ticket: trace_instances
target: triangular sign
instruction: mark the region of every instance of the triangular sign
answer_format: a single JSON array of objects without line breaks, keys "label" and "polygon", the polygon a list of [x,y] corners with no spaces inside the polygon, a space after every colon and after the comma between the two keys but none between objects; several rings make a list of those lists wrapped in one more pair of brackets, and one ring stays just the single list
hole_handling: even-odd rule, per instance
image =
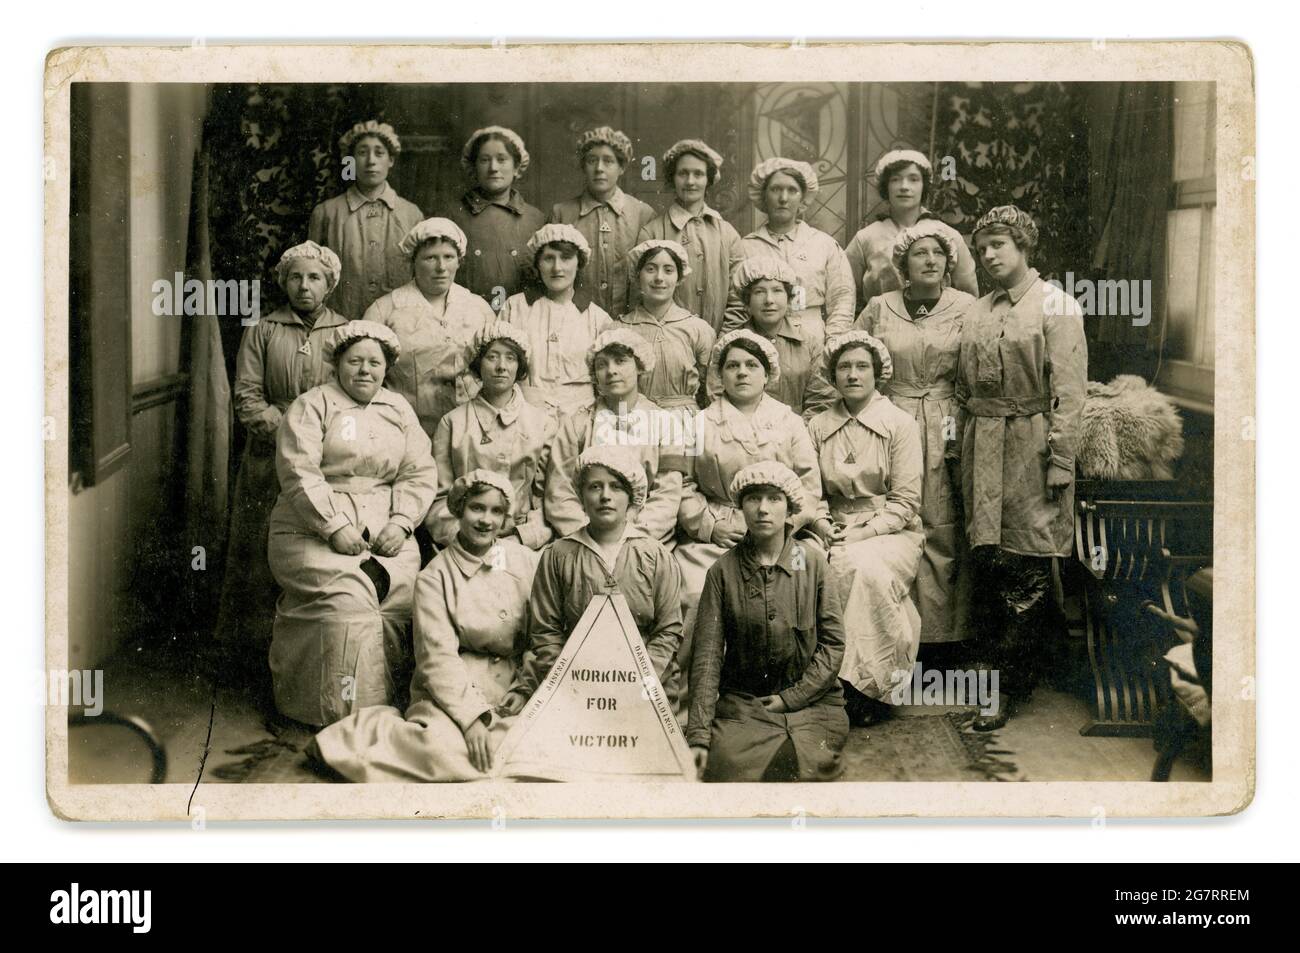
[{"label": "triangular sign", "polygon": [[494,758],[496,775],[558,781],[607,780],[695,780],[693,758],[654,669],[624,595],[615,593],[594,595],[545,680],[516,719]]}]

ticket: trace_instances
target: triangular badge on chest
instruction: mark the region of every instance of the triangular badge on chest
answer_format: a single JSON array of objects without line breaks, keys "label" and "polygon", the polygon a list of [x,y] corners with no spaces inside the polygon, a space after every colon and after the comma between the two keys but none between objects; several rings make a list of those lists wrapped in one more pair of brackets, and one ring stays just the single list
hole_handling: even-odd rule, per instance
[{"label": "triangular badge on chest", "polygon": [[855,464],[856,462],[854,453],[851,450],[848,455],[843,462],[846,464]]}]

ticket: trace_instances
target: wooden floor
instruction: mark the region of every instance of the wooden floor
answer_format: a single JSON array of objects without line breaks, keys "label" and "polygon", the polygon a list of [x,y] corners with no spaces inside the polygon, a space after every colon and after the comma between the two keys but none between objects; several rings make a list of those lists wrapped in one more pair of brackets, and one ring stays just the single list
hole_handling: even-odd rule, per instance
[{"label": "wooden floor", "polygon": [[[161,738],[168,754],[167,783],[194,783],[207,745],[208,753],[203,783],[222,783],[210,773],[213,767],[236,759],[227,751],[269,738],[265,711],[250,684],[215,689],[207,676],[153,650],[138,648],[121,654],[106,665],[104,688],[107,710],[143,717]],[[1155,755],[1150,738],[1084,737],[1078,731],[1090,717],[1088,702],[1070,693],[1042,687],[997,736],[997,748],[1011,752],[1006,758],[1017,766],[1016,781],[1148,781]],[[75,782],[146,780],[148,772],[146,751],[125,734],[106,729],[81,729],[70,738],[70,778]],[[1209,781],[1208,769],[1185,756],[1175,763],[1172,781]],[[910,705],[899,710],[899,719],[944,710]],[[884,726],[854,731],[889,730]]]}]

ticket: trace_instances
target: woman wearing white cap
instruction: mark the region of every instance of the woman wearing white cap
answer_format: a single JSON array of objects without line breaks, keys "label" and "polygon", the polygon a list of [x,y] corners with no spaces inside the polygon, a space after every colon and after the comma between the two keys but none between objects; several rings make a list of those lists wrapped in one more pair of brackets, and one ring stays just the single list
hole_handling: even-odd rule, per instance
[{"label": "woman wearing white cap", "polygon": [[[932,167],[928,158],[916,150],[893,150],[882,155],[875,167],[876,187],[882,201],[888,202],[888,210],[856,234],[847,247],[846,251],[860,305],[864,306],[879,293],[900,288],[901,279],[892,266],[891,255],[898,233],[924,219],[937,219],[924,205],[932,190]],[[974,259],[964,241],[956,230],[944,224],[957,255],[951,279],[952,286],[971,295],[979,294]]]},{"label": "woman wearing white cap", "polygon": [[591,377],[587,361],[588,351],[598,334],[614,322],[580,285],[585,268],[590,260],[590,247],[581,233],[572,225],[552,224],[540,227],[526,243],[537,280],[527,281],[525,290],[508,298],[499,316],[519,328],[530,344],[529,374],[523,384],[527,399],[559,420],[592,401]]},{"label": "woman wearing white cap", "polygon": [[861,726],[890,715],[894,689],[909,679],[919,650],[920,619],[910,593],[920,562],[924,537],[921,518],[922,452],[918,423],[877,390],[894,373],[890,354],[881,341],[858,329],[831,338],[827,345],[827,372],[840,394],[836,404],[809,422],[810,435],[818,457],[824,493],[817,506],[817,521],[830,541],[830,563],[844,608],[845,650],[840,675],[845,684],[850,720]]},{"label": "woman wearing white cap", "polygon": [[959,439],[948,445],[947,454],[960,463],[967,536],[972,553],[973,615],[980,617],[985,655],[999,671],[1002,704],[996,712],[981,715],[972,726],[976,730],[994,730],[1004,725],[1019,703],[1029,699],[1051,640],[1064,638],[1064,621],[1053,596],[1052,559],[1069,557],[1074,551],[1075,513],[1074,507],[1075,455],[1087,384],[1087,345],[1081,306],[1058,286],[1045,282],[1030,263],[1039,241],[1038,226],[1029,214],[1014,206],[998,206],[984,213],[973,230],[978,259],[996,287],[973,305],[964,320],[956,386],[960,408]]},{"label": "woman wearing white cap", "polygon": [[702,389],[716,335],[708,323],[675,302],[676,288],[692,274],[685,249],[675,241],[650,239],[642,242],[630,251],[627,264],[632,283],[639,291],[638,304],[620,320],[643,337],[652,349],[653,363],[642,379],[642,391],[663,409],[692,416],[699,411]]},{"label": "woman wearing white cap", "polygon": [[600,126],[583,132],[577,143],[577,156],[584,180],[584,191],[574,198],[554,204],[549,222],[574,225],[588,241],[592,254],[588,272],[588,283],[595,301],[614,318],[629,311],[629,284],[625,261],[642,227],[654,219],[657,213],[650,205],[622,190],[618,183],[634,156],[633,144],[626,134],[607,126]]},{"label": "woman wearing white cap", "polygon": [[[752,172],[748,192],[751,202],[766,215],[766,223],[743,238],[745,257],[766,255],[780,258],[792,267],[798,278],[794,299],[790,303],[791,311],[799,317],[805,332],[819,346],[828,335],[850,329],[856,312],[854,283],[848,260],[836,240],[802,219],[808,198],[819,190],[815,169],[806,162],[776,156],[759,163]],[[740,322],[732,319],[731,326],[739,326]]]},{"label": "woman wearing white cap", "polygon": [[413,612],[415,669],[411,679],[410,703],[404,712],[386,705],[368,706],[318,732],[311,753],[348,780],[360,782],[431,782],[481,779],[492,769],[494,753],[511,723],[493,713],[513,681],[525,646],[528,597],[538,556],[521,546],[501,546],[497,540],[512,511],[511,483],[499,473],[474,469],[458,478],[448,492],[448,505],[458,529],[446,546],[420,573],[416,581]]},{"label": "woman wearing white cap", "polygon": [[521,329],[498,319],[480,330],[464,353],[470,372],[483,384],[474,398],[444,415],[433,438],[433,455],[438,466],[439,494],[425,522],[434,543],[444,547],[455,537],[460,522],[450,506],[450,492],[456,480],[473,470],[486,469],[507,476],[513,488],[513,516],[501,532],[502,540],[518,542],[535,551],[551,541],[553,534],[543,517],[542,503],[550,448],[555,435],[555,420],[543,410],[527,402],[519,382],[529,374],[529,344]]},{"label": "woman wearing white cap", "polygon": [[[743,327],[771,341],[779,357],[780,375],[768,379],[767,393],[784,403],[806,420],[827,407],[836,399],[836,393],[824,377],[823,343],[820,334],[809,331],[802,316],[790,308],[797,290],[798,278],[793,268],[780,258],[767,254],[745,259],[733,274],[733,287],[745,307],[749,319]],[[709,368],[708,393],[716,397],[723,389],[717,368]]]},{"label": "woman wearing white cap", "polygon": [[[684,138],[664,152],[662,170],[664,182],[672,188],[675,198],[666,211],[643,227],[637,238],[638,243],[650,240],[670,240],[682,246],[687,254],[690,272],[677,286],[674,299],[684,308],[703,319],[716,333],[722,330],[729,310],[738,323],[743,320],[738,303],[728,297],[730,273],[744,256],[741,239],[735,228],[706,203],[707,190],[718,181],[724,158],[704,141]],[[630,304],[635,304],[640,291],[630,286]]]},{"label": "woman wearing white cap", "polygon": [[276,606],[270,660],[276,707],[288,717],[315,727],[332,723],[356,708],[390,702],[409,652],[408,634],[413,584],[419,569],[419,552],[412,533],[426,515],[436,493],[437,477],[429,440],[407,400],[382,386],[386,372],[401,351],[398,339],[389,327],[357,320],[338,328],[332,354],[337,379],[305,391],[289,406],[278,432],[276,465],[281,491],[270,519],[268,554],[271,568],[282,591]]},{"label": "woman wearing white cap", "polygon": [[955,426],[959,410],[954,391],[963,321],[976,299],[946,284],[960,254],[948,228],[935,219],[925,219],[899,233],[892,252],[893,267],[903,278],[903,288],[878,294],[863,310],[855,327],[883,341],[892,358],[893,376],[879,388],[897,408],[910,414],[919,426],[925,466],[921,496],[921,516],[926,535],[925,551],[915,584],[915,598],[922,621],[922,644],[948,643],[966,639],[966,612],[969,600],[969,561],[960,514],[960,488],[943,462],[949,445],[958,439]]},{"label": "woman wearing white cap", "polygon": [[275,437],[284,413],[299,394],[334,377],[334,368],[325,358],[333,337],[346,318],[326,305],[340,281],[341,263],[332,250],[309,241],[285,250],[275,269],[276,279],[289,301],[244,331],[236,361],[236,374],[232,390],[235,414],[247,432],[232,501],[229,540],[215,637],[229,649],[236,679],[252,666],[259,681],[265,681],[264,653],[270,641],[277,589],[266,559],[268,517],[280,491],[275,471]]},{"label": "woman wearing white cap", "polygon": [[843,771],[840,756],[849,732],[843,692],[837,677],[844,652],[844,624],[836,587],[824,552],[792,535],[791,522],[808,505],[800,478],[785,465],[770,460],[742,468],[730,481],[730,499],[745,521],[746,531],[740,542],[709,569],[700,601],[691,674],[692,698],[687,733],[701,781],[832,781]]},{"label": "woman wearing white cap", "polygon": [[463,230],[468,239],[465,261],[457,276],[458,282],[499,310],[506,299],[523,286],[528,255],[527,244],[529,237],[544,224],[545,214],[524,200],[515,185],[529,167],[530,158],[522,138],[511,129],[495,125],[476,130],[463,146],[461,161],[470,181],[470,187],[447,215]]},{"label": "woman wearing white cap", "polygon": [[648,491],[643,464],[632,449],[614,446],[588,446],[578,460],[576,482],[587,517],[587,525],[543,550],[529,599],[529,647],[515,680],[498,710],[504,717],[518,713],[545,679],[593,597],[616,591],[624,595],[657,677],[671,697],[676,691],[676,654],[682,635],[679,572],[670,552],[629,519],[629,509],[643,505]]},{"label": "woman wearing white cap", "polygon": [[417,205],[399,196],[387,180],[401,150],[401,142],[391,125],[373,120],[355,124],[338,140],[345,162],[350,162],[355,178],[344,192],[315,206],[308,227],[308,239],[332,249],[341,259],[342,270],[332,305],[349,320],[361,318],[372,302],[411,279],[410,260],[397,249],[402,238],[423,216]]},{"label": "woman wearing white cap", "polygon": [[633,449],[643,468],[647,486],[646,498],[629,517],[630,521],[667,546],[672,544],[681,497],[682,473],[672,465],[680,453],[673,450],[674,418],[639,391],[639,381],[655,371],[657,359],[649,343],[632,328],[616,325],[601,332],[587,355],[597,400],[563,419],[550,449],[544,506],[546,522],[563,538],[581,529],[588,521],[578,482],[579,462],[588,446],[618,446]]},{"label": "woman wearing white cap", "polygon": [[386,379],[387,385],[407,399],[416,412],[427,434],[433,435],[443,414],[474,397],[479,383],[467,370],[464,352],[476,333],[495,318],[489,305],[454,281],[465,257],[467,237],[455,223],[445,218],[432,218],[418,223],[403,238],[398,249],[410,259],[413,279],[372,304],[364,318],[391,327],[401,343],[401,355]]}]

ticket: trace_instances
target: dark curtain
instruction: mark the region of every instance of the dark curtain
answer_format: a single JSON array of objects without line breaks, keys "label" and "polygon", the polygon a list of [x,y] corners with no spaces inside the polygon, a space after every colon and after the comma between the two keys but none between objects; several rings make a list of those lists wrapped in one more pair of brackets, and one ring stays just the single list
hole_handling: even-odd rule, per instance
[{"label": "dark curtain", "polygon": [[[284,303],[272,269],[285,249],[305,240],[310,213],[315,204],[343,189],[337,139],[358,117],[384,119],[382,112],[373,112],[374,89],[352,84],[245,84],[213,87],[195,166],[186,276],[203,280],[261,280],[260,310],[264,315]],[[229,519],[230,498],[244,436],[232,413],[231,396],[235,357],[244,328],[237,315],[221,317],[193,316],[187,319],[185,348],[190,376],[186,488],[186,537],[189,547],[203,546],[206,571],[190,573],[189,607],[200,624],[215,617],[224,567],[223,554]]]},{"label": "dark curtain", "polygon": [[[1084,106],[1076,91],[1079,84],[1045,83],[947,83],[940,86],[935,127],[936,193],[933,210],[968,236],[980,216],[995,205],[1014,204],[1033,215],[1040,228],[1040,244],[1033,263],[1044,277],[1064,282],[1067,271],[1079,278],[1087,271],[1092,251],[1086,223],[1089,211],[1087,189],[1088,154]],[[944,179],[945,157],[951,157],[956,180]],[[990,290],[986,276],[980,271],[981,292]]]},{"label": "dark curtain", "polygon": [[1173,143],[1172,86],[1167,83],[1106,83],[1086,84],[1089,101],[1090,195],[1089,217],[1094,245],[1091,265],[1099,278],[1152,281],[1153,303],[1150,322],[1146,327],[1135,326],[1130,318],[1122,316],[1098,318],[1091,325],[1091,341],[1097,342],[1099,355],[1115,350],[1116,370],[1145,374],[1148,354],[1158,350],[1164,318],[1168,197],[1172,181]]}]

